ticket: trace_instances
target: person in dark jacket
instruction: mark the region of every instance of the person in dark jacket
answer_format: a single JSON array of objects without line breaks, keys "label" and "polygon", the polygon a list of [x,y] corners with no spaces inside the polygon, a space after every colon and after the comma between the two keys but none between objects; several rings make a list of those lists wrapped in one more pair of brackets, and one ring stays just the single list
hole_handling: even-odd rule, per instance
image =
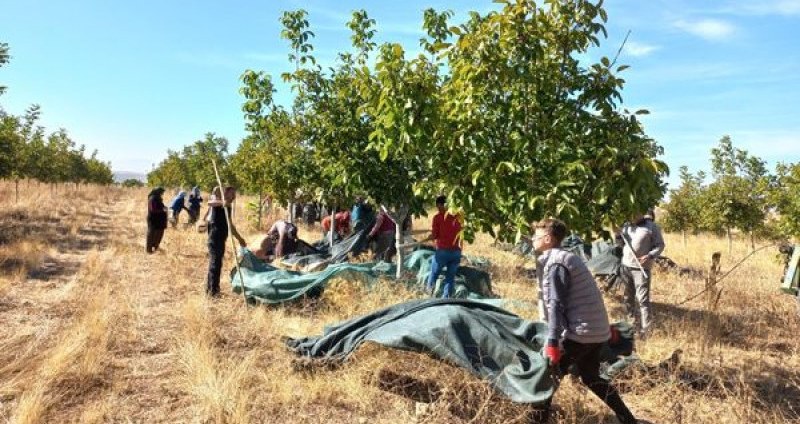
[{"label": "person in dark jacket", "polygon": [[231,214],[231,205],[236,196],[236,192],[235,188],[230,186],[225,188],[224,195],[224,203],[219,187],[215,188],[213,193],[208,203],[210,211],[208,217],[208,233],[209,265],[206,288],[206,293],[210,296],[215,297],[219,296],[220,290],[220,279],[228,234],[230,227],[230,232],[239,242],[242,247],[246,247],[246,242],[241,236],[232,222],[229,223],[228,218]]},{"label": "person in dark jacket", "polygon": [[189,208],[188,207],[189,219],[189,225],[194,224],[197,220],[199,216],[203,199],[201,196],[200,191],[198,187],[194,187],[191,192],[188,198]]},{"label": "person in dark jacket", "polygon": [[567,227],[562,221],[555,219],[546,219],[534,224],[535,232],[532,242],[535,251],[542,253],[537,260],[537,276],[539,281],[540,295],[544,302],[546,319],[548,326],[548,337],[544,350],[544,354],[561,375],[565,375],[571,366],[575,366],[582,382],[614,411],[619,421],[624,424],[636,424],[637,420],[624,403],[615,387],[599,375],[601,350],[611,337],[610,325],[602,296],[592,275],[582,259],[573,253],[560,247],[567,234]]},{"label": "person in dark jacket", "polygon": [[150,192],[148,196],[147,230],[146,245],[146,252],[150,254],[154,253],[158,249],[167,225],[167,213],[162,196],[165,190],[161,187],[157,187]]}]

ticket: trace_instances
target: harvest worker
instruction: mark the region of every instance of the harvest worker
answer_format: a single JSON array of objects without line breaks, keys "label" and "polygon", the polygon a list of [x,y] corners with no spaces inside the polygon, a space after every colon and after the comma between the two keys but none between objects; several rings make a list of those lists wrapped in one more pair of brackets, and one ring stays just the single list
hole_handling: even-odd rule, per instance
[{"label": "harvest worker", "polygon": [[[350,226],[351,220],[349,211],[339,211],[334,215],[335,227],[336,234],[343,238],[350,234]],[[330,215],[323,218],[321,224],[322,224],[323,232],[327,235],[331,228],[331,219]]]},{"label": "harvest worker", "polygon": [[198,219],[201,208],[201,204],[203,200],[201,196],[199,188],[196,185],[192,190],[189,196],[188,200],[189,206],[188,210],[189,216],[189,224],[194,224]]},{"label": "harvest worker", "polygon": [[186,209],[188,213],[188,209],[184,206],[185,193],[182,189],[172,200],[170,206],[172,213],[170,218],[170,222],[173,228],[176,226],[181,210]]},{"label": "harvest worker", "polygon": [[[652,265],[664,249],[665,245],[660,229],[653,221],[654,213],[650,210],[647,215],[640,213],[633,216],[629,224],[624,225],[617,237],[617,245],[623,248],[622,264],[626,273],[632,278],[622,279],[625,285],[624,302],[628,315],[637,323],[640,330],[640,337],[645,338],[652,325],[650,294]],[[638,302],[639,314],[635,313]]]},{"label": "harvest worker", "polygon": [[236,188],[229,186],[224,189],[224,201],[219,187],[216,186],[208,202],[210,212],[208,220],[208,232],[209,266],[207,279],[206,292],[209,296],[215,297],[219,296],[220,290],[220,278],[222,269],[223,261],[229,229],[231,234],[237,239],[242,247],[246,247],[246,242],[240,235],[232,222],[229,223],[228,218],[231,214],[231,205],[236,196]]},{"label": "harvest worker", "polygon": [[436,240],[436,251],[431,264],[431,272],[427,281],[427,291],[432,294],[441,271],[446,268],[442,297],[447,298],[452,296],[455,276],[458,270],[462,254],[462,240],[460,234],[462,227],[462,217],[457,214],[451,214],[446,207],[446,197],[442,195],[436,198],[436,205],[438,212],[433,218],[431,234],[423,241]]},{"label": "harvest worker", "polygon": [[383,207],[382,207],[371,230],[368,235],[368,239],[373,241],[373,259],[377,260],[390,262],[395,254],[395,229],[396,225]]},{"label": "harvest worker", "polygon": [[298,243],[297,228],[295,225],[285,220],[277,220],[271,227],[262,241],[260,247],[254,254],[258,257],[268,261],[274,258],[281,258],[286,255],[296,252]]},{"label": "harvest worker", "polygon": [[161,187],[157,187],[150,192],[148,196],[147,228],[146,247],[146,252],[150,254],[155,252],[158,249],[167,225],[167,214],[165,205],[164,205],[162,196],[165,190]]},{"label": "harvest worker", "polygon": [[[534,224],[535,233],[532,239],[534,250],[542,253],[537,260],[537,275],[541,293],[545,303],[548,331],[545,354],[563,376],[572,364],[576,367],[582,382],[614,411],[622,424],[635,424],[636,420],[619,395],[615,387],[599,375],[601,349],[611,336],[610,326],[601,293],[590,272],[581,258],[571,252],[561,249],[561,244],[567,233],[567,227],[561,220],[546,219]],[[558,345],[562,341],[563,351]]]},{"label": "harvest worker", "polygon": [[352,227],[354,231],[358,231],[371,222],[373,215],[372,209],[362,195],[355,198],[355,203],[352,209],[351,214]]}]

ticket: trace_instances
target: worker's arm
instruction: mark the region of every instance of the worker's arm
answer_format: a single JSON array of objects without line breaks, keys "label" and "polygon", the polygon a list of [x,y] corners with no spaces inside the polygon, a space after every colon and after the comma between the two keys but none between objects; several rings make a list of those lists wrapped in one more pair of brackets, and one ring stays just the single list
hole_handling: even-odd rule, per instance
[{"label": "worker's arm", "polygon": [[216,196],[212,195],[209,200],[208,202],[208,206],[211,207],[216,207],[223,206],[223,202],[221,198],[221,197]]},{"label": "worker's arm", "polygon": [[658,258],[663,251],[665,247],[665,245],[662,234],[659,227],[653,223],[651,232],[652,236],[653,246],[647,255],[653,259]]},{"label": "worker's arm", "polygon": [[231,232],[231,233],[239,242],[242,248],[243,247],[247,247],[247,244],[243,237],[241,236],[237,230],[235,225],[231,221],[229,224]]},{"label": "worker's arm", "polygon": [[372,229],[369,234],[369,237],[374,237],[377,233],[378,230],[382,225],[385,215],[384,213],[379,213],[377,217],[376,221]]},{"label": "worker's arm", "polygon": [[567,268],[560,264],[554,264],[549,267],[548,274],[544,277],[548,279],[549,284],[549,288],[547,308],[548,326],[548,345],[557,346],[562,333],[567,324],[566,319],[566,307],[565,303],[568,295],[568,289],[570,281],[570,277]]}]

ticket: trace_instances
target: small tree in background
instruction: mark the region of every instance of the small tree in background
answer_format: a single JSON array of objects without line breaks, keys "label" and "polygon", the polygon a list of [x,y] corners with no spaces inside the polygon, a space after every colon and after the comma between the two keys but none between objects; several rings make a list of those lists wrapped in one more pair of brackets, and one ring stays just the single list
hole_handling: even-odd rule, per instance
[{"label": "small tree in background", "polygon": [[709,186],[702,201],[703,220],[707,228],[716,231],[723,230],[727,236],[730,254],[732,247],[732,229],[736,228],[750,234],[751,248],[754,248],[754,233],[763,227],[768,207],[767,196],[770,179],[763,160],[750,155],[747,151],[733,147],[729,136],[723,136],[718,146],[712,149],[712,175],[715,179]]},{"label": "small tree in background", "polygon": [[681,185],[676,189],[670,190],[669,195],[669,201],[661,206],[666,212],[661,221],[666,231],[679,231],[682,233],[683,243],[686,247],[687,239],[687,231],[691,230],[695,233],[702,228],[701,212],[700,208],[701,204],[701,199],[704,189],[703,182],[705,178],[705,174],[701,171],[696,174],[690,174],[686,166],[681,166],[680,173]]},{"label": "small tree in background", "polygon": [[800,238],[800,194],[800,163],[789,164],[779,163],[776,168],[776,174],[775,183],[770,192],[770,200],[775,206],[778,216],[778,226],[785,235],[796,239]]}]

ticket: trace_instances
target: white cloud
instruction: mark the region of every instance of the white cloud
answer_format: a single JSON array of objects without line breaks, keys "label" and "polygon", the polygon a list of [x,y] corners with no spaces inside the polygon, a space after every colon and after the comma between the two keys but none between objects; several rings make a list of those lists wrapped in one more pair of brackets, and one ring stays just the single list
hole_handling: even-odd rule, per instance
[{"label": "white cloud", "polygon": [[771,161],[797,162],[800,158],[800,131],[787,129],[782,129],[778,130],[750,130],[734,131],[730,133],[735,146],[748,150],[752,154]]},{"label": "white cloud", "polygon": [[711,41],[717,41],[727,39],[735,32],[736,28],[731,23],[716,19],[701,19],[703,20],[691,21],[679,20],[674,23],[674,26],[689,33]]},{"label": "white cloud", "polygon": [[643,43],[639,43],[634,41],[628,41],[624,48],[624,52],[629,55],[636,57],[641,57],[646,56],[653,52],[659,48],[659,46],[651,45]]},{"label": "white cloud", "polygon": [[760,15],[758,16],[769,15],[794,16],[800,15],[800,0],[762,0],[756,1],[749,0],[734,2],[724,9],[724,12],[739,15]]}]

